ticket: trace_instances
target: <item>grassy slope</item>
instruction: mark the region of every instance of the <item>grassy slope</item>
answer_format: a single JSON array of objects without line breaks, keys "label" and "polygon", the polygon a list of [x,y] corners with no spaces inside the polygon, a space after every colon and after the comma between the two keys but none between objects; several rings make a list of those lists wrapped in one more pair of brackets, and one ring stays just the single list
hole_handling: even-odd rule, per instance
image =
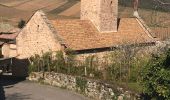
[{"label": "grassy slope", "polygon": [[[163,11],[168,11],[169,13],[170,9],[170,5],[162,5],[156,0],[157,1],[153,0],[139,0],[140,2],[140,6],[139,7],[143,9],[155,9],[157,7],[158,10]],[[121,5],[128,6],[128,7],[132,6],[132,2],[131,4],[132,0],[119,0],[119,4]],[[170,0],[159,0],[166,3],[170,3]]]},{"label": "grassy slope", "polygon": [[61,6],[49,12],[50,13],[54,14],[58,14],[70,8],[75,5],[75,4],[79,2],[79,0],[68,0],[68,2]]},{"label": "grassy slope", "polygon": [[3,17],[1,16],[5,17],[9,17],[9,18],[13,16],[15,14],[21,13],[22,12],[16,9],[12,8],[11,8],[7,6],[1,5],[0,3],[0,16]]}]

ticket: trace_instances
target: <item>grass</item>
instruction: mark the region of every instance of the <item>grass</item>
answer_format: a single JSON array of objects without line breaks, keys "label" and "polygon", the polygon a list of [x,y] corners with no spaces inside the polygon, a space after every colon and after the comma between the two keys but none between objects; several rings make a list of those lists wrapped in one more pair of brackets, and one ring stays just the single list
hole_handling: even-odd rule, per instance
[{"label": "grass", "polygon": [[127,82],[129,83],[121,82],[115,82],[115,84],[116,84],[121,87],[122,87],[127,90],[130,90],[135,93],[142,93],[142,88],[140,84],[141,83],[133,82]]},{"label": "grass", "polygon": [[130,89],[139,93],[141,93],[143,89],[142,88],[140,84],[138,83],[128,83],[128,86]]},{"label": "grass", "polygon": [[[140,7],[142,9],[151,9],[151,10],[155,9],[156,6],[158,10],[161,11],[169,12],[170,10],[170,6],[168,5],[161,5],[158,1],[158,0],[139,0],[140,2],[139,8]],[[119,0],[119,4],[124,6],[131,7],[132,5],[132,0]],[[161,1],[165,3],[170,3],[170,0],[159,0]]]}]

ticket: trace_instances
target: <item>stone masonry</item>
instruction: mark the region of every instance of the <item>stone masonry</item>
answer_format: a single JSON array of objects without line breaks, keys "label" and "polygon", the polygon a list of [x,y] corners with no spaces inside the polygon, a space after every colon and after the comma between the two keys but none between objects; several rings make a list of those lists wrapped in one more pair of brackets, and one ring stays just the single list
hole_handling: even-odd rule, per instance
[{"label": "stone masonry", "polygon": [[[120,87],[113,84],[108,84],[98,80],[94,80],[81,77],[72,76],[59,73],[50,72],[52,73],[47,72],[43,73],[44,72],[34,72],[29,76],[29,80],[32,81],[42,82],[42,83],[67,89],[81,93],[83,92],[83,94],[95,100],[138,100],[139,96],[139,95],[133,92],[129,91],[126,90]],[[78,79],[85,80],[86,82],[86,84],[82,85],[85,87],[84,91],[81,91],[81,88],[78,86],[81,84],[78,84]]]},{"label": "stone masonry", "polygon": [[[16,39],[17,50],[18,58],[25,59],[23,58],[28,58],[32,55],[37,54],[41,55],[43,53],[50,51],[56,51],[61,50],[62,47],[61,46],[58,40],[57,42],[56,39],[52,29],[54,28],[49,25],[51,25],[47,18],[46,18],[45,14],[40,11],[37,12],[36,12],[27,24],[25,28],[20,32]],[[57,32],[54,33],[57,34]]]},{"label": "stone masonry", "polygon": [[118,10],[118,0],[81,0],[81,20],[91,20],[96,27],[100,32],[117,32],[117,26]]},{"label": "stone masonry", "polygon": [[17,53],[16,49],[16,45],[14,44],[7,44],[7,43],[3,45],[2,48],[2,54],[4,57],[5,58],[12,57],[16,57]]}]

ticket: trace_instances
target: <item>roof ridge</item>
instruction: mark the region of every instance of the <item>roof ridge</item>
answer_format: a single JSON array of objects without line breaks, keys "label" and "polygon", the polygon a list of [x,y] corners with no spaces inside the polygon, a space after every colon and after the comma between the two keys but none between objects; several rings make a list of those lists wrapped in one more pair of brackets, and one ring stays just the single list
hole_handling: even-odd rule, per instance
[{"label": "roof ridge", "polygon": [[156,38],[155,32],[154,34],[151,30],[146,24],[142,18],[136,18],[137,21],[144,30],[148,35],[149,37],[153,39]]},{"label": "roof ridge", "polygon": [[57,41],[58,42],[62,45],[66,45],[65,41],[63,40],[59,34],[58,35],[56,30],[50,21],[46,16],[46,14],[41,10],[36,11],[41,14],[40,15],[43,19],[44,21],[47,25],[53,34],[55,38]]}]

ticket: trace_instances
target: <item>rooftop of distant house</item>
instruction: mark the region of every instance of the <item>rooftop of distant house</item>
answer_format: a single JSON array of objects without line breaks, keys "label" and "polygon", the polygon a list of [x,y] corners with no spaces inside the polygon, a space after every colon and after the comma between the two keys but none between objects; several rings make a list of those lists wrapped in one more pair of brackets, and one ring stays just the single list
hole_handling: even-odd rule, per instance
[{"label": "rooftop of distant house", "polygon": [[0,39],[6,39],[11,40],[15,39],[18,34],[18,33],[20,29],[16,28],[9,24],[1,22],[0,25]]}]

